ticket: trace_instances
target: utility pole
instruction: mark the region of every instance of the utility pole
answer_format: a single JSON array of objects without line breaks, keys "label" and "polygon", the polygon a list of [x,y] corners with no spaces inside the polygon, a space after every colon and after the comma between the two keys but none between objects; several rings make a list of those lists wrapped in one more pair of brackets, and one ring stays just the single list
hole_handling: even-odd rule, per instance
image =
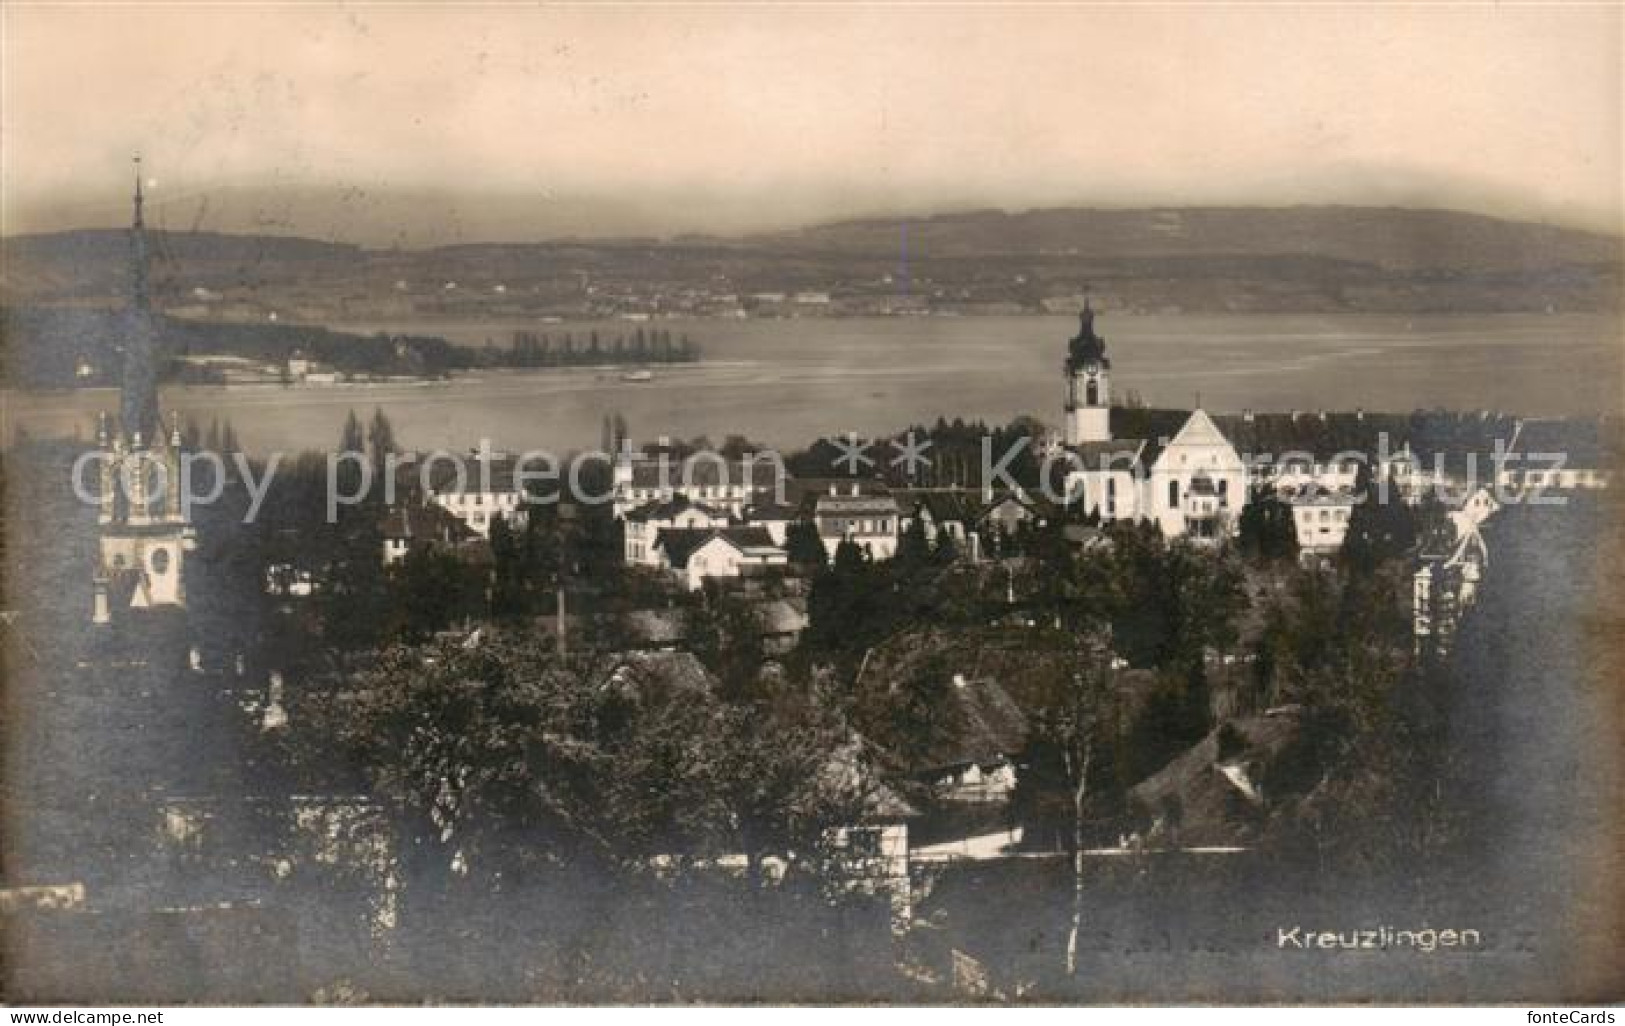
[{"label": "utility pole", "polygon": [[561,499],[558,516],[559,548],[559,565],[556,595],[558,657],[562,663],[568,656],[567,593],[567,580],[570,570],[570,540],[576,519],[576,509],[573,503]]}]

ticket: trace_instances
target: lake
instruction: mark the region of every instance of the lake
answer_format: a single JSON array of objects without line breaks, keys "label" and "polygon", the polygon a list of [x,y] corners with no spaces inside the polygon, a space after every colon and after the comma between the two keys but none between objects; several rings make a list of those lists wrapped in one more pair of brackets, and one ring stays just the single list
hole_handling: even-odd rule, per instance
[{"label": "lake", "polygon": [[[162,408],[201,421],[230,418],[245,446],[255,450],[313,448],[334,445],[347,411],[385,408],[403,444],[417,448],[463,448],[486,436],[500,449],[597,446],[603,416],[619,412],[636,439],[740,433],[773,446],[798,447],[823,434],[889,432],[942,416],[1003,422],[1022,413],[1058,423],[1062,393],[1060,363],[1077,321],[1069,317],[935,317],[663,322],[653,326],[691,335],[705,349],[703,364],[654,368],[651,382],[625,383],[618,368],[477,372],[450,382],[329,386],[167,387]],[[1531,415],[1620,412],[1622,375],[1619,319],[1582,315],[1108,315],[1096,323],[1107,338],[1117,396],[1135,392],[1151,405],[1188,407],[1198,400],[1210,410],[1486,408]],[[0,395],[0,438],[17,432],[91,437],[96,411],[118,405],[110,390]],[[435,333],[462,344],[506,343],[515,327],[582,338],[594,326],[607,338],[637,330],[631,323],[572,324],[421,322],[332,326],[345,330]]]}]

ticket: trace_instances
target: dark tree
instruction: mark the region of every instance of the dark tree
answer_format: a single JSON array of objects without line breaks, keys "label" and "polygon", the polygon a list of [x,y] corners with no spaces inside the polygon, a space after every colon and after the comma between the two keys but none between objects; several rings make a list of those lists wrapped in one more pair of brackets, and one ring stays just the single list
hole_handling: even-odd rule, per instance
[{"label": "dark tree", "polygon": [[1238,543],[1243,557],[1254,563],[1278,562],[1296,560],[1299,550],[1292,508],[1282,500],[1273,488],[1258,487],[1254,489],[1249,502],[1240,516]]},{"label": "dark tree", "polygon": [[1355,486],[1356,500],[1340,555],[1340,562],[1353,573],[1370,575],[1382,563],[1402,557],[1412,549],[1416,541],[1416,529],[1412,513],[1392,480],[1387,481],[1385,487],[1378,487],[1370,463],[1361,463]]},{"label": "dark tree", "polygon": [[792,522],[787,528],[786,539],[787,561],[798,566],[822,570],[827,566],[828,558],[823,542],[817,531],[816,526],[812,521],[803,519]]}]

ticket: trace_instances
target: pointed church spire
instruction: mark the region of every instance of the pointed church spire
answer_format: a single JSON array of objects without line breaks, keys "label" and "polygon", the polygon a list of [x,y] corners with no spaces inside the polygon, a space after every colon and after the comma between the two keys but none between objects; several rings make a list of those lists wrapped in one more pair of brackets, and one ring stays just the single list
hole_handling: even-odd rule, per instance
[{"label": "pointed church spire", "polygon": [[131,229],[132,303],[138,311],[150,310],[150,297],[148,279],[148,251],[144,218],[144,197],[141,166],[141,158],[139,154],[133,157],[134,174],[133,217]]},{"label": "pointed church spire", "polygon": [[154,350],[156,327],[151,307],[148,242],[145,231],[141,157],[133,157],[134,174],[133,213],[130,232],[131,288],[129,316],[125,319],[126,331],[123,341],[124,354],[121,387],[120,432],[133,441],[137,438],[150,440],[161,435],[162,425],[159,420]]}]

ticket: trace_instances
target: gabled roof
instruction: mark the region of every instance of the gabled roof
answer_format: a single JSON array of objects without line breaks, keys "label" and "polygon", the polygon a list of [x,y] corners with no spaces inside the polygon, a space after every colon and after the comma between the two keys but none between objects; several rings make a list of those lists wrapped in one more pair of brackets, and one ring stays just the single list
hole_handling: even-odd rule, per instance
[{"label": "gabled roof", "polygon": [[1012,491],[1002,491],[997,493],[983,503],[978,516],[984,518],[1007,504],[1014,504],[1029,513],[1037,512],[1034,500],[1021,493]]},{"label": "gabled roof", "polygon": [[919,816],[921,812],[897,792],[878,780],[869,743],[859,735],[852,734],[845,743],[833,750],[817,773],[820,786],[837,794],[856,806],[860,822],[894,822]]},{"label": "gabled roof", "polygon": [[788,503],[780,503],[770,500],[749,504],[743,508],[743,517],[748,522],[762,522],[791,521],[799,518],[801,514],[798,506]]},{"label": "gabled roof", "polygon": [[818,499],[826,497],[883,497],[892,495],[891,489],[883,482],[872,479],[849,477],[833,478],[794,478],[786,481],[785,501],[805,513],[811,511]]},{"label": "gabled roof", "polygon": [[1302,735],[1299,716],[1282,714],[1229,720],[1147,779],[1128,790],[1131,803],[1176,835],[1182,845],[1216,845],[1246,843],[1262,826],[1265,797],[1280,796],[1289,776],[1284,766]]},{"label": "gabled roof", "polygon": [[432,504],[421,505],[407,504],[393,507],[387,512],[379,529],[385,539],[402,539],[457,544],[479,537],[463,521],[440,506]]},{"label": "gabled roof", "polygon": [[1399,431],[1400,420],[1390,416],[1368,415],[1357,412],[1328,412],[1323,416],[1318,413],[1263,413],[1243,415],[1214,415],[1213,420],[1240,453],[1270,456],[1275,463],[1288,454],[1304,456],[1315,462],[1325,463],[1340,453],[1376,451],[1379,432],[1389,434],[1389,450],[1397,450],[1408,433]]},{"label": "gabled roof", "polygon": [[983,509],[980,491],[975,489],[952,488],[895,490],[893,494],[901,509],[916,514],[927,512],[934,523],[957,522],[972,524],[978,519]]},{"label": "gabled roof", "polygon": [[[1570,469],[1591,469],[1620,464],[1625,441],[1621,436],[1621,425],[1617,419],[1564,418],[1528,419],[1520,421],[1509,447],[1526,460],[1524,467],[1532,467],[1528,460],[1539,453],[1548,456],[1560,454],[1566,457],[1566,467]],[[1520,467],[1514,462],[1511,467]]]},{"label": "gabled roof", "polygon": [[715,528],[662,528],[656,537],[655,547],[664,551],[672,568],[685,568],[693,554],[710,542],[719,539],[742,553],[751,553],[763,550],[779,551],[766,529],[759,527],[744,526]]},{"label": "gabled roof", "polygon": [[1297,490],[1278,490],[1277,494],[1282,501],[1290,505],[1329,506],[1351,506],[1355,504],[1353,492],[1329,489],[1322,485],[1312,482]]},{"label": "gabled roof", "polygon": [[600,687],[626,692],[631,695],[650,697],[659,692],[670,694],[702,693],[714,690],[715,680],[692,653],[678,651],[664,652],[639,651],[615,653],[605,656],[598,666],[595,675],[601,682]]},{"label": "gabled roof", "polygon": [[1177,441],[1182,444],[1230,444],[1224,434],[1203,410],[1191,412],[1175,410],[1113,407],[1108,415],[1112,439],[1069,446],[1085,471],[1147,469],[1154,467],[1165,448]]},{"label": "gabled roof", "polygon": [[715,519],[726,520],[725,514],[709,506],[690,500],[684,493],[678,492],[668,499],[652,501],[627,512],[625,516],[625,520],[639,522],[664,521],[671,520],[681,513],[691,509],[702,512]]},{"label": "gabled roof", "polygon": [[701,454],[685,459],[669,458],[665,460],[643,456],[633,457],[628,463],[631,487],[642,489],[673,489],[742,485],[751,489],[771,488],[780,477],[789,477],[780,460],[764,452],[752,459],[726,460],[711,454]]},{"label": "gabled roof", "polygon": [[[516,478],[521,468],[517,459],[506,457],[482,461],[472,454],[466,454],[460,457],[458,465],[444,458],[434,461],[431,465],[430,478],[431,490],[438,494],[510,494],[525,491]],[[547,468],[538,461],[523,468],[537,476]],[[414,464],[412,477],[417,478],[421,471]],[[463,470],[462,481],[457,480],[459,464]]]},{"label": "gabled roof", "polygon": [[1148,466],[1155,462],[1155,456],[1185,428],[1192,414],[1184,410],[1113,407],[1109,413],[1109,425],[1113,440],[1126,440],[1118,444],[1126,444],[1133,440],[1142,440],[1147,448],[1142,457]]},{"label": "gabled roof", "polygon": [[1115,438],[1107,441],[1081,443],[1070,448],[1076,459],[1076,466],[1088,471],[1117,470],[1130,470],[1141,466],[1141,455],[1146,446],[1145,440],[1135,438]]},{"label": "gabled roof", "polygon": [[950,688],[950,705],[945,720],[948,728],[931,739],[924,754],[929,765],[918,767],[925,770],[971,764],[986,765],[1016,756],[1025,747],[1028,729],[1026,716],[1005,689],[995,679],[956,679]]},{"label": "gabled roof", "polygon": [[825,494],[810,498],[813,514],[848,516],[857,515],[894,515],[900,511],[896,498],[888,494],[880,495],[873,494],[855,496],[847,495],[829,495]]},{"label": "gabled roof", "polygon": [[761,604],[756,608],[761,622],[763,634],[798,634],[806,628],[809,622],[804,600],[776,599]]}]

